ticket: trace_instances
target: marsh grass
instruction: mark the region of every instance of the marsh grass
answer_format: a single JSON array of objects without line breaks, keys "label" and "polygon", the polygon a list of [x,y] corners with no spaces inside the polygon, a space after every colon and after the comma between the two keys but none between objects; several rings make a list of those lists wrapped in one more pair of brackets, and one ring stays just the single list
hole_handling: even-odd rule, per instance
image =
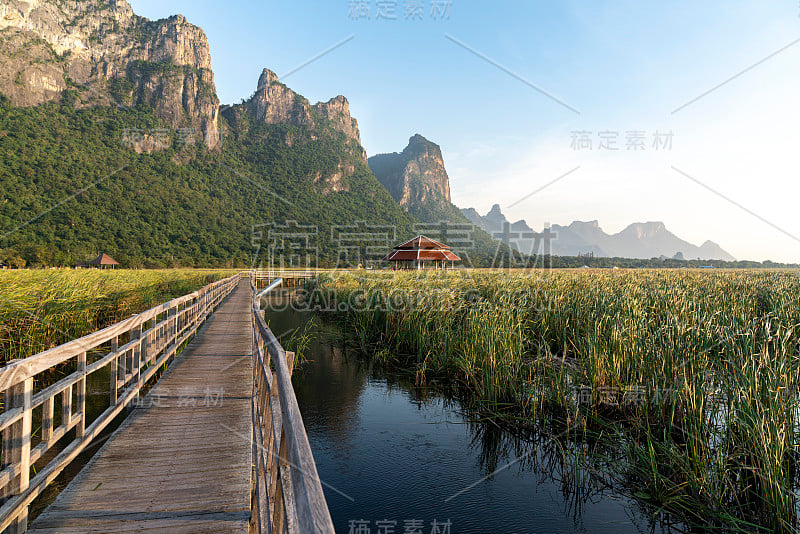
[{"label": "marsh grass", "polygon": [[316,337],[317,325],[312,317],[299,328],[293,331],[290,337],[285,343],[285,350],[295,352],[295,357],[294,366],[298,367],[307,360],[309,348]]},{"label": "marsh grass", "polygon": [[798,492],[800,357],[800,278],[793,272],[697,271],[560,271],[549,273],[388,273],[323,275],[313,290],[336,302],[357,341],[387,364],[409,369],[420,384],[435,378],[458,384],[482,413],[518,427],[558,423],[564,429],[554,435],[562,445],[565,461],[602,471],[616,484],[640,500],[679,515],[695,525],[721,530],[794,532],[798,525]]}]

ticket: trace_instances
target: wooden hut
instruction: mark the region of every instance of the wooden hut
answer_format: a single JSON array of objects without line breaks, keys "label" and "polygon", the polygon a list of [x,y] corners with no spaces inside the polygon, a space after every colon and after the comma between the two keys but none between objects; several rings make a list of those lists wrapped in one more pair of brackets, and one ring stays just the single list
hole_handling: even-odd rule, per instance
[{"label": "wooden hut", "polygon": [[95,267],[103,269],[106,268],[117,268],[119,265],[119,263],[105,253],[101,253],[98,257],[88,262],[88,267]]},{"label": "wooden hut", "polygon": [[459,257],[451,251],[449,246],[421,235],[394,247],[391,253],[384,257],[383,261],[391,262],[394,269],[446,269],[452,267],[453,262],[460,261]]}]

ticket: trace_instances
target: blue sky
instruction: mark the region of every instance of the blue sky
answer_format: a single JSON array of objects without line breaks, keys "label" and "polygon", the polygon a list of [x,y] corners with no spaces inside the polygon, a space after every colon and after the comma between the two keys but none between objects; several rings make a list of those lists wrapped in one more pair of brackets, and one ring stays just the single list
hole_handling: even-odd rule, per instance
[{"label": "blue sky", "polygon": [[[360,125],[363,143],[369,154],[401,150],[415,132],[441,145],[450,176],[454,203],[484,212],[497,202],[512,220],[524,218],[533,226],[596,219],[607,232],[616,232],[635,221],[662,220],[677,235],[698,244],[709,238],[739,258],[800,261],[800,222],[795,205],[800,191],[800,98],[800,42],[800,7],[796,0],[703,2],[678,0],[669,2],[509,1],[486,2],[451,0],[447,16],[432,16],[433,0],[422,0],[422,20],[405,20],[406,0],[383,3],[394,8],[396,20],[377,19],[380,0],[367,1],[371,18],[355,18],[350,0],[281,2],[177,0],[131,0],[135,12],[153,19],[180,13],[204,29],[209,37],[218,93],[225,104],[249,97],[264,66],[283,75],[351,35],[353,39],[284,79],[285,83],[314,102],[345,94]],[[570,144],[577,131],[587,132],[593,148],[576,150]],[[656,133],[672,132],[672,147],[655,150],[652,146]],[[602,131],[616,140],[617,151],[597,149]],[[644,141],[644,150],[627,150],[627,135]],[[523,200],[519,200],[576,167],[575,172]],[[673,114],[686,103],[736,75],[734,79]],[[567,104],[563,105],[528,84]]]}]

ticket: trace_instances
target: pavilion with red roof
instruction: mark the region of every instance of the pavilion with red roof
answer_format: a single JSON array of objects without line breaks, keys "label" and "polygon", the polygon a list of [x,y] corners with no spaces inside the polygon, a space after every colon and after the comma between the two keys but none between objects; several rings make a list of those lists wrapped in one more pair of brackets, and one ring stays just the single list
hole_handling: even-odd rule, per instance
[{"label": "pavilion with red roof", "polygon": [[88,261],[88,266],[102,268],[100,269],[109,268],[117,268],[119,265],[119,263],[105,253],[100,253],[99,256],[89,262]]},{"label": "pavilion with red roof", "polygon": [[391,253],[384,257],[383,261],[392,262],[394,269],[422,269],[426,268],[439,269],[446,269],[452,266],[452,262],[460,261],[459,257],[451,251],[449,246],[431,239],[425,236],[421,235],[394,247]]}]

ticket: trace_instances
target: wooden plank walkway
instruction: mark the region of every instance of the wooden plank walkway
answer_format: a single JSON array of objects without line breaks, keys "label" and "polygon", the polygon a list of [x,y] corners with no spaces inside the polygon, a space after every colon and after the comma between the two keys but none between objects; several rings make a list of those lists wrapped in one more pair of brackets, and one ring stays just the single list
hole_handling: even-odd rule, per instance
[{"label": "wooden plank walkway", "polygon": [[253,382],[251,351],[253,339],[251,301],[249,280],[242,280],[232,295],[223,303],[158,383],[139,404],[94,457],[32,525],[30,532],[98,532],[247,533],[251,510],[251,401]]}]

